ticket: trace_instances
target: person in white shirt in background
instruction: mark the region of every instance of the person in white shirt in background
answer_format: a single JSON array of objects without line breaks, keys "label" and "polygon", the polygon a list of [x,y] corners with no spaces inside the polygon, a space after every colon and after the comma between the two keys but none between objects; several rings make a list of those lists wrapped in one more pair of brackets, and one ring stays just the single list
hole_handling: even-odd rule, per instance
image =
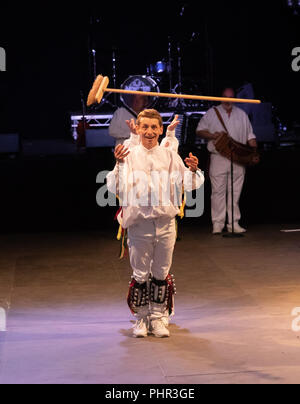
[{"label": "person in white shirt in background", "polygon": [[[146,337],[150,331],[157,337],[161,338],[170,336],[168,328],[168,316],[172,313],[174,293],[172,279],[169,274],[172,263],[173,254],[176,238],[175,218],[180,210],[183,184],[187,191],[199,188],[204,182],[204,176],[198,168],[198,159],[190,153],[189,157],[185,159],[186,167],[179,155],[168,147],[158,145],[158,140],[163,132],[163,122],[159,113],[154,110],[145,110],[138,117],[136,127],[130,128],[140,136],[140,143],[130,149],[121,144],[115,148],[116,168],[107,175],[107,186],[109,191],[119,195],[122,202],[123,212],[122,225],[124,229],[128,229],[128,242],[130,262],[133,272],[128,298],[129,307],[137,319],[133,331],[134,337]],[[175,129],[179,122],[177,117],[170,129]]]},{"label": "person in white shirt in background", "polygon": [[116,139],[116,145],[123,144],[126,140],[130,138],[130,130],[125,122],[133,119],[135,123],[137,117],[139,113],[145,109],[149,102],[148,96],[138,95],[131,96],[130,107],[125,106],[121,107],[116,110],[110,123],[109,132],[110,136]]},{"label": "person in white shirt in background", "polygon": [[[231,184],[231,164],[230,160],[220,155],[215,149],[214,141],[225,131],[215,111],[212,107],[203,117],[200,121],[197,128],[196,133],[200,137],[208,140],[208,149],[210,153],[210,169],[209,173],[212,187],[211,204],[211,211],[213,226],[213,234],[221,234],[224,228],[226,220],[226,211],[228,218],[228,223],[227,227],[228,231],[232,231]],[[244,111],[229,102],[224,102],[217,107],[224,121],[230,136],[238,142],[257,148],[256,138],[248,116]],[[234,163],[234,177],[233,181],[234,195],[234,232],[243,233],[247,231],[239,225],[241,214],[239,206],[239,202],[245,178],[245,167],[238,164]],[[227,88],[223,91],[222,96],[228,98],[235,98],[235,91],[231,88]]]}]

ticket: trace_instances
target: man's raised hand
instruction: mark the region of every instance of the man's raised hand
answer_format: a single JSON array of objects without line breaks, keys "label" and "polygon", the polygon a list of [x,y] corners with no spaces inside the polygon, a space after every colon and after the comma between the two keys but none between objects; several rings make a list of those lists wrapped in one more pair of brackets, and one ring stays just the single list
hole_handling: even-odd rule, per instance
[{"label": "man's raised hand", "polygon": [[170,125],[169,125],[167,130],[171,132],[175,130],[180,123],[179,118],[179,117],[177,114],[174,119]]},{"label": "man's raised hand", "polygon": [[117,163],[124,163],[125,159],[130,153],[129,149],[122,145],[118,145],[115,149],[114,155],[116,159]]},{"label": "man's raised hand", "polygon": [[136,125],[134,119],[130,119],[132,120],[126,120],[126,123],[129,128],[131,132],[132,133],[136,135],[137,135],[137,130]]},{"label": "man's raised hand", "polygon": [[198,158],[191,153],[189,153],[189,157],[185,159],[186,166],[187,165],[190,169],[191,171],[196,172],[198,169],[198,165],[199,161]]}]

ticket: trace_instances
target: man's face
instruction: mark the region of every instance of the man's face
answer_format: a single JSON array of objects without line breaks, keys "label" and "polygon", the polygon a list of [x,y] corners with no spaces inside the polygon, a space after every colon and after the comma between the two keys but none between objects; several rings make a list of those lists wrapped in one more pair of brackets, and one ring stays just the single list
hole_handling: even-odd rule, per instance
[{"label": "man's face", "polygon": [[157,146],[158,142],[159,136],[163,134],[163,126],[160,126],[158,119],[154,118],[149,118],[143,117],[140,121],[139,125],[137,125],[137,132],[140,136],[142,145],[149,150]]},{"label": "man's face", "polygon": [[[233,89],[228,88],[223,92],[222,97],[229,98],[235,98],[235,94]],[[233,106],[233,103],[229,102],[222,102],[222,104],[226,110],[231,110]]]},{"label": "man's face", "polygon": [[135,111],[140,112],[145,109],[148,103],[148,97],[141,95],[135,95],[133,99],[133,107]]}]

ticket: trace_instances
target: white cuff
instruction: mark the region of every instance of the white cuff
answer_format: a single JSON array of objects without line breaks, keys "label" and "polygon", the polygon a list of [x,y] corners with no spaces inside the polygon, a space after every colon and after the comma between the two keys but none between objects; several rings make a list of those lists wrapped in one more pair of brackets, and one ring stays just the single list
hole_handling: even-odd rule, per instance
[{"label": "white cuff", "polygon": [[133,146],[135,145],[139,145],[140,143],[140,136],[132,133],[131,134],[130,140]]},{"label": "white cuff", "polygon": [[167,130],[166,137],[175,137],[176,133],[176,131],[175,130],[171,131]]},{"label": "white cuff", "polygon": [[250,133],[248,136],[248,141],[251,140],[255,139],[256,141],[256,137],[254,133]]}]

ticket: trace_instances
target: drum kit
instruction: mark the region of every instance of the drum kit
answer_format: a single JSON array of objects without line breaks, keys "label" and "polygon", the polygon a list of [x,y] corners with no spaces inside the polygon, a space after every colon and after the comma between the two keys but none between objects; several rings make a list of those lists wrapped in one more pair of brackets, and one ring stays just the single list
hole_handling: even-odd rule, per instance
[{"label": "drum kit", "polygon": [[[144,76],[134,75],[128,77],[121,86],[121,89],[126,90],[135,91],[150,92],[154,92],[159,93],[160,89],[157,82],[153,77],[149,76]],[[121,94],[120,99],[123,104],[129,108],[132,108],[133,95],[127,94]],[[158,97],[148,97],[148,102],[145,108],[153,108],[156,104],[158,100]]]},{"label": "drum kit", "polygon": [[[122,83],[120,88],[124,90],[146,92],[151,92],[160,93],[161,90],[167,91],[168,89],[172,93],[176,94],[176,90],[178,89],[178,84],[174,88],[170,87],[172,82],[171,77],[172,73],[169,62],[165,59],[152,63],[146,67],[146,71],[145,74],[137,75],[131,75]],[[168,110],[172,108],[174,109],[174,99],[171,103],[170,100],[161,100],[160,97],[148,97],[148,103],[145,108],[152,108],[156,107],[160,110]],[[133,95],[127,94],[120,94],[120,102],[128,108],[132,109]],[[107,104],[115,108],[118,107],[118,100],[115,96],[111,103],[108,99],[111,94],[107,94],[103,99],[100,107]],[[116,70],[117,72],[115,52],[112,59],[113,71],[113,82],[115,88],[116,86]]]},{"label": "drum kit", "polygon": [[[203,94],[203,90],[199,85],[195,84],[195,80],[191,84],[183,75],[183,49],[184,43],[182,38],[179,38],[177,34],[173,33],[168,35],[165,52],[165,55],[159,60],[154,61],[147,65],[143,74],[139,75],[130,75],[121,85],[121,90],[154,93],[159,94],[156,96],[147,96],[148,104],[146,108],[155,108],[162,112],[174,111],[173,112],[183,113],[187,111],[203,109],[208,106],[207,101],[210,100],[196,99],[191,100],[189,97],[181,97],[183,91],[190,93]],[[106,106],[114,109],[120,106],[120,102],[126,107],[132,109],[133,95],[124,93],[117,97],[115,92],[111,99],[109,92],[101,98],[100,108]],[[117,59],[116,54],[117,48],[113,48],[112,57],[112,82],[115,89],[117,86]],[[175,22],[175,24],[182,26],[182,20],[185,16],[188,5],[185,3],[179,7]],[[96,50],[92,50],[92,57],[94,68],[94,80],[97,81]],[[193,42],[199,33],[193,33],[190,39],[189,37],[188,43]],[[161,91],[173,95],[169,97],[160,97]]]},{"label": "drum kit", "polygon": [[[133,102],[136,95],[143,95],[146,99],[146,103],[145,108],[155,108],[162,112],[171,110],[178,113],[183,113],[191,109],[191,99],[195,108],[203,107],[207,102],[224,101],[223,97],[214,97],[198,95],[188,95],[182,94],[183,87],[182,62],[181,44],[177,42],[177,69],[174,73],[174,60],[172,57],[172,50],[174,47],[171,37],[169,37],[168,52],[168,56],[158,61],[151,63],[146,69],[146,74],[142,75],[131,75],[123,82],[120,89],[116,89],[117,77],[116,78],[117,66],[116,50],[113,50],[112,59],[113,82],[114,88],[108,88],[109,82],[109,78],[101,75],[96,76],[96,66],[94,62],[94,83],[88,97],[87,106],[90,107],[97,105],[101,107],[107,104],[115,108],[119,107],[116,94],[119,94],[121,103],[126,107],[132,109]],[[232,102],[253,103],[260,103],[260,100],[231,99]],[[173,79],[177,73],[177,82],[173,88]],[[108,100],[111,94],[114,94],[114,103]],[[192,88],[188,87],[188,92],[192,92]],[[94,51],[93,56],[95,61],[96,56]]]},{"label": "drum kit", "polygon": [[112,94],[130,95],[131,96],[135,95],[140,96],[152,98],[158,97],[159,98],[187,100],[204,101],[223,102],[242,103],[259,104],[262,102],[259,100],[249,99],[229,98],[209,96],[195,95],[167,93],[158,92],[150,91],[143,91],[143,88],[136,89],[132,90],[128,89],[124,89],[108,88],[109,82],[109,78],[106,76],[98,75],[89,93],[87,101],[87,106],[90,107],[97,103],[101,105],[103,101],[105,93]]},{"label": "drum kit", "polygon": [[[151,73],[146,75],[136,75],[130,76],[121,84],[121,89],[127,90],[160,93],[162,88],[163,81],[163,77],[166,71],[165,67],[163,62],[157,62],[157,65],[151,65]],[[155,107],[160,110],[168,110],[170,102],[167,100],[162,100],[158,97],[148,97],[148,103],[145,108],[153,108]],[[132,104],[132,96],[124,94],[120,96],[120,101],[128,107],[131,108]]]},{"label": "drum kit", "polygon": [[[162,98],[159,96],[154,96],[148,97],[148,103],[145,108],[156,108],[161,111],[175,110],[179,112],[183,112],[191,109],[191,107],[198,110],[200,106],[203,107],[203,101],[199,100],[187,101],[179,97],[182,93],[182,86],[181,71],[179,74],[179,81],[172,87],[172,81],[173,73],[170,63],[165,59],[153,63],[146,67],[146,74],[136,75],[131,75],[122,83],[120,87],[122,90],[157,93],[159,94],[163,91],[173,95],[173,98]],[[131,109],[133,100],[133,95],[124,93],[126,94],[120,94],[120,100],[122,104]],[[118,107],[118,101],[115,96],[112,103],[108,99],[111,94],[107,94],[103,99],[100,107],[107,104],[114,108]],[[116,88],[116,76],[115,57],[113,60],[113,83]],[[191,86],[187,86],[189,91],[192,90]],[[178,93],[178,99],[176,96]]]},{"label": "drum kit", "polygon": [[[172,49],[174,46],[171,37],[169,37],[168,50],[168,56],[160,60],[154,62],[148,65],[145,70],[145,74],[137,75],[130,75],[121,85],[121,90],[126,90],[150,92],[160,93],[161,89],[162,91],[174,94],[182,94],[183,85],[182,84],[182,64],[181,49],[179,43],[177,46],[178,58],[177,62],[178,78],[177,82],[173,87],[174,67],[172,55]],[[146,108],[156,108],[161,111],[163,110],[167,111],[176,109],[178,111],[190,110],[191,104],[185,101],[181,98],[165,99],[161,99],[161,97],[148,97],[149,102]],[[112,80],[115,88],[117,80],[116,76],[117,68],[116,50],[113,50],[112,57]],[[133,99],[132,95],[124,94],[120,94],[120,102],[127,107],[131,108]],[[109,94],[104,97],[100,106],[107,104],[113,107],[118,107],[118,101],[115,95],[112,102],[108,101]],[[96,57],[95,50],[93,50],[94,70],[94,78],[96,81]],[[194,104],[195,108],[199,107],[199,101]],[[191,90],[188,85],[188,90]]]}]

